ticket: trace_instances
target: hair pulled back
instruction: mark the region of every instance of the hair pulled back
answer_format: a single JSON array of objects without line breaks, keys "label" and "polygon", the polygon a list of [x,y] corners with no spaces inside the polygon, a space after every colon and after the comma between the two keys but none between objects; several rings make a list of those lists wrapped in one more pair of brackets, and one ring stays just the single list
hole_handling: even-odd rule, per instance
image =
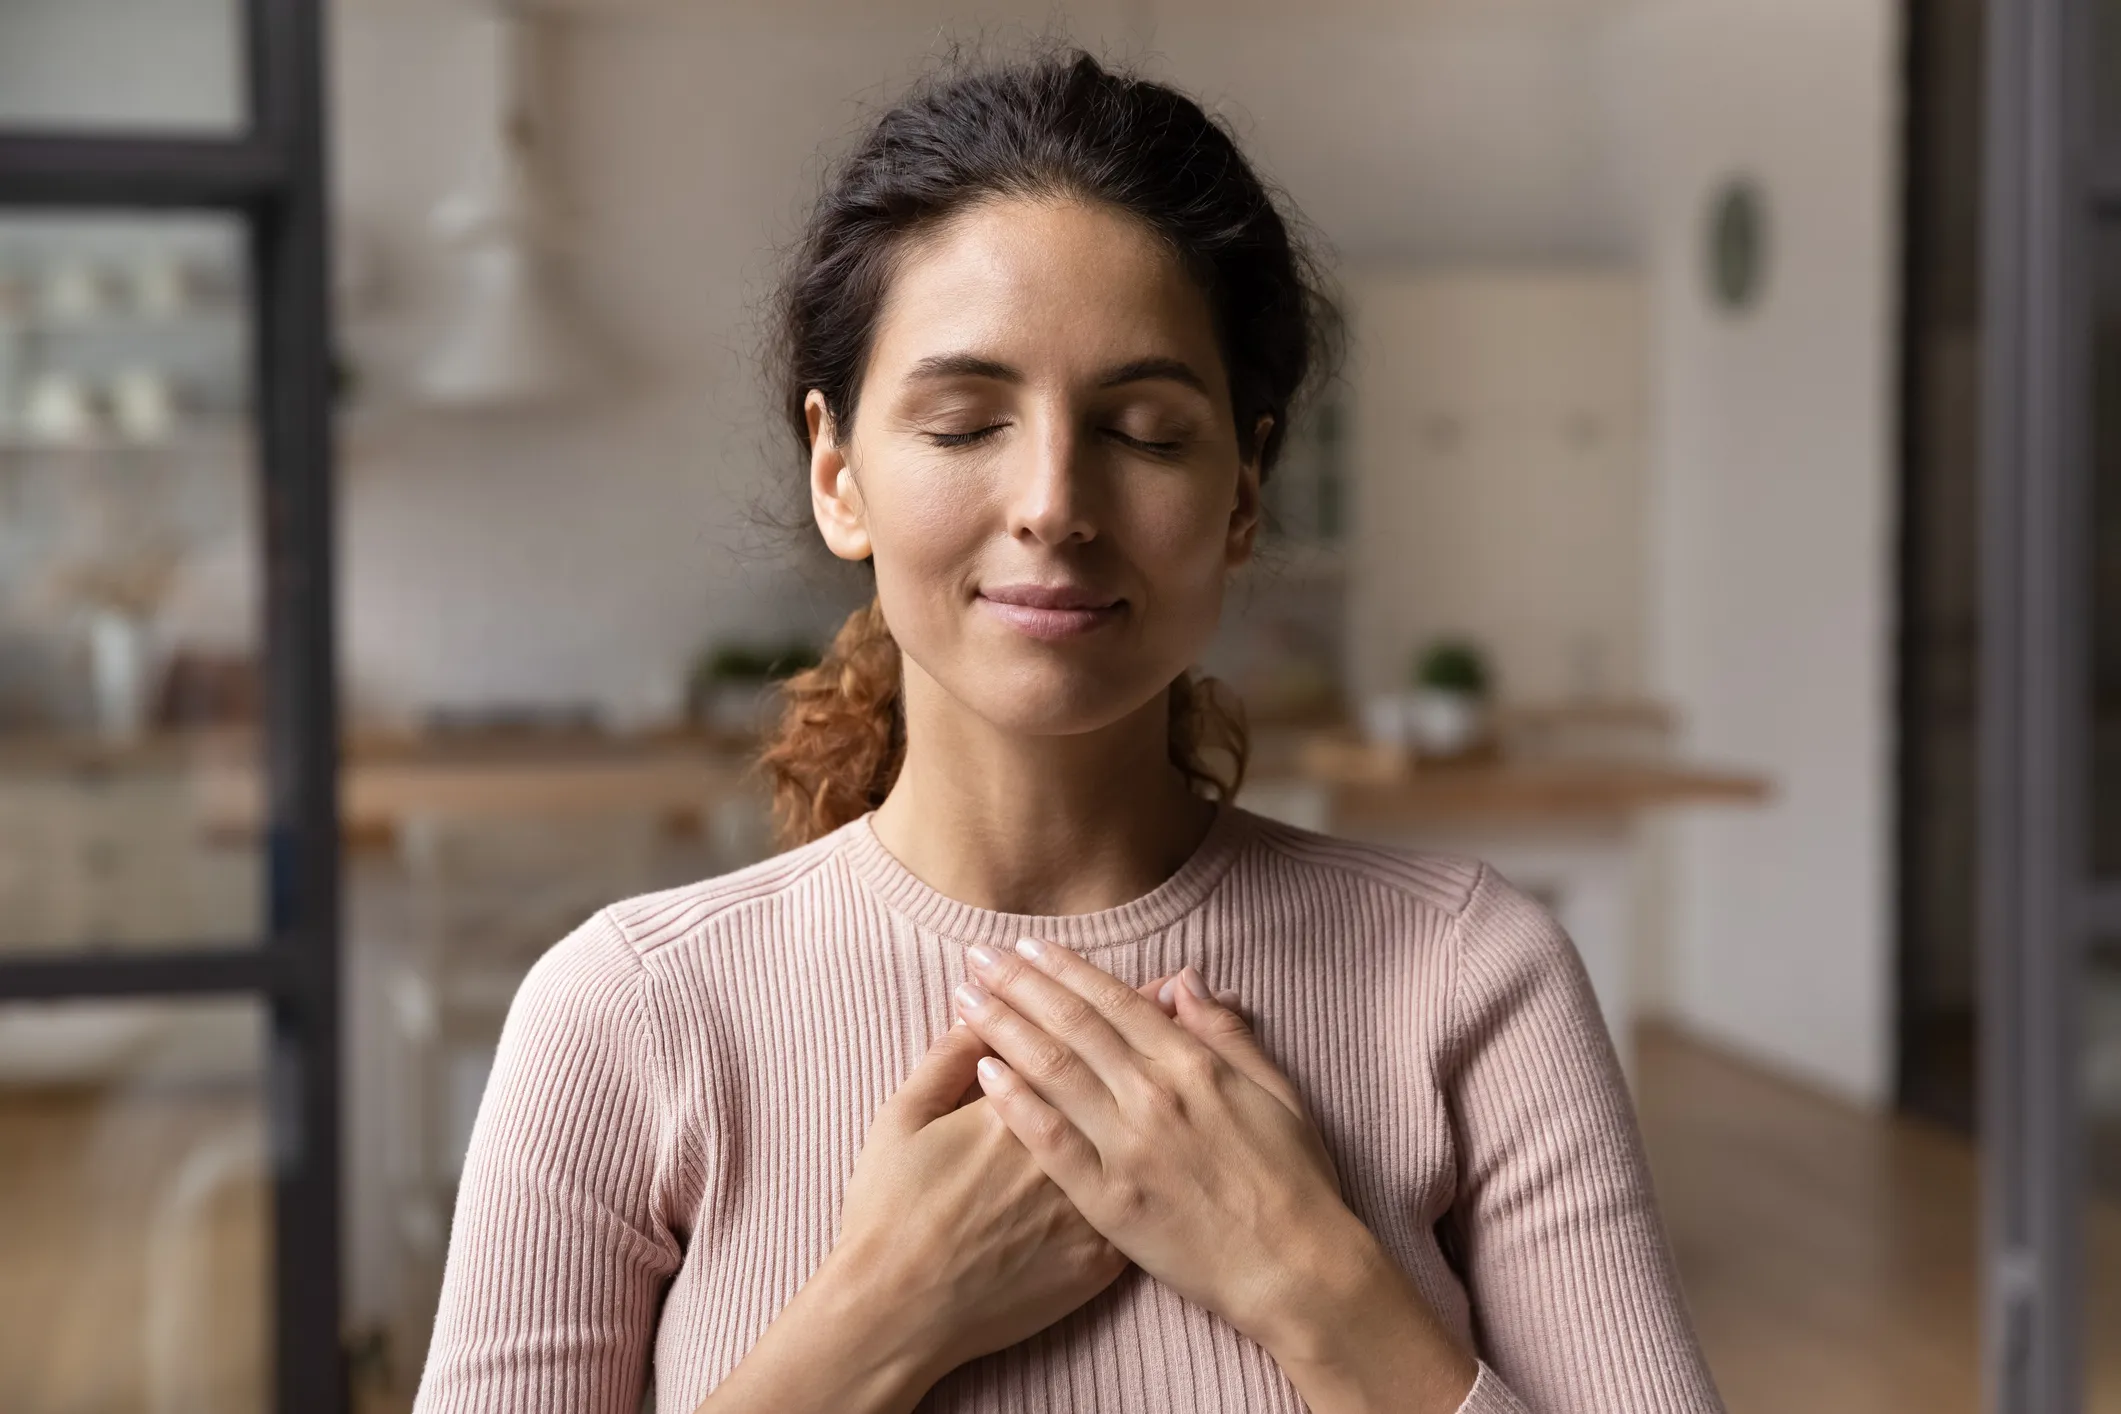
[{"label": "hair pulled back", "polygon": [[[909,240],[978,202],[1000,198],[1067,198],[1102,203],[1136,217],[1169,246],[1208,297],[1226,370],[1239,447],[1268,473],[1280,451],[1292,408],[1331,361],[1338,325],[1311,258],[1224,126],[1174,88],[1107,68],[1079,50],[948,73],[930,79],[879,118],[828,179],[779,289],[772,373],[783,416],[806,460],[811,447],[804,400],[819,390],[835,426],[849,429],[890,279]],[[896,778],[905,750],[899,650],[875,601],[849,616],[820,664],[785,682],[781,722],[760,758],[773,783],[777,832],[784,848],[819,837],[880,804]],[[1241,707],[1222,685],[1188,671],[1171,684],[1169,758],[1197,790],[1212,797],[1234,795],[1243,775],[1247,747]],[[1272,418],[1263,442],[1254,440],[1261,417]]]}]

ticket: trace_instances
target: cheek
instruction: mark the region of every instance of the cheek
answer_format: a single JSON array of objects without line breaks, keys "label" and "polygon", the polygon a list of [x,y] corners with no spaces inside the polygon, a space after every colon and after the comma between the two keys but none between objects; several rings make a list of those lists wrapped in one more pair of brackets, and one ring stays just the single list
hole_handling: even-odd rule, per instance
[{"label": "cheek", "polygon": [[1141,498],[1128,514],[1128,554],[1165,607],[1204,606],[1211,611],[1219,606],[1227,572],[1228,498],[1219,490],[1205,491],[1195,486],[1175,486]]},{"label": "cheek", "polygon": [[895,630],[904,638],[922,634],[924,625],[955,608],[954,600],[983,543],[987,518],[979,485],[947,468],[895,464],[870,475],[864,494],[878,593]]}]

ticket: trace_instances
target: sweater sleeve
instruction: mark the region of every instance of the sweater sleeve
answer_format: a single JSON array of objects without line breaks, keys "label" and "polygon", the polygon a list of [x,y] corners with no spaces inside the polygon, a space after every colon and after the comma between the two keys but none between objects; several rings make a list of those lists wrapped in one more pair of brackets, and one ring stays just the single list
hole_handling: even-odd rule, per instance
[{"label": "sweater sleeve", "polygon": [[659,1214],[662,1165],[673,1129],[643,1010],[643,965],[614,922],[600,914],[546,953],[531,969],[511,1003],[472,1132],[459,1188],[433,1341],[415,1405],[418,1414],[635,1414],[641,1405],[661,1296],[681,1257],[679,1244]]},{"label": "sweater sleeve", "polygon": [[1484,1367],[1467,1409],[1558,1414],[1697,1414],[1722,1410],[1683,1302],[1623,1077],[1580,958],[1558,923],[1539,905],[1484,865],[1458,922],[1451,1038],[1442,1073],[1458,1152],[1458,1186],[1448,1220],[1456,1229]]}]

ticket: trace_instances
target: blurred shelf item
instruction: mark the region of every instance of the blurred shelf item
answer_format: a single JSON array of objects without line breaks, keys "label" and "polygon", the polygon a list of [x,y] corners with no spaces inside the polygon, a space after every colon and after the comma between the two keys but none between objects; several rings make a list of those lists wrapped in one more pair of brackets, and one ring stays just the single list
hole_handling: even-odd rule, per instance
[{"label": "blurred shelf item", "polygon": [[[201,413],[173,407],[160,431],[128,433],[109,416],[93,412],[77,434],[59,436],[0,421],[0,466],[25,466],[47,459],[56,462],[89,458],[111,458],[143,461],[176,453],[226,452],[247,454],[250,427],[243,419],[216,413]],[[130,425],[144,428],[144,420]]]}]

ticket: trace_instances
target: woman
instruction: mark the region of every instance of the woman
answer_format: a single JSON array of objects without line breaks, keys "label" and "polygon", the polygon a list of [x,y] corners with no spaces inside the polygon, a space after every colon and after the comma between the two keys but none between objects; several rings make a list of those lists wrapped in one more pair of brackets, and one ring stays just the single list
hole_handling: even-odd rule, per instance
[{"label": "woman", "polygon": [[825,664],[797,681],[768,753],[792,850],[737,874],[615,905],[555,947],[514,1003],[469,1150],[421,1412],[545,1410],[632,1414],[648,1385],[667,1411],[1110,1410],[1699,1411],[1718,1407],[1680,1301],[1619,1073],[1578,960],[1548,915],[1481,864],[1351,844],[1265,821],[1228,803],[1243,763],[1242,729],[1190,670],[1259,531],[1260,491],[1331,318],[1273,200],[1223,130],[1185,97],[1075,56],[949,77],[888,112],[828,185],[783,294],[783,383],[818,528],[833,554],[873,566],[877,601],[848,620]]}]

